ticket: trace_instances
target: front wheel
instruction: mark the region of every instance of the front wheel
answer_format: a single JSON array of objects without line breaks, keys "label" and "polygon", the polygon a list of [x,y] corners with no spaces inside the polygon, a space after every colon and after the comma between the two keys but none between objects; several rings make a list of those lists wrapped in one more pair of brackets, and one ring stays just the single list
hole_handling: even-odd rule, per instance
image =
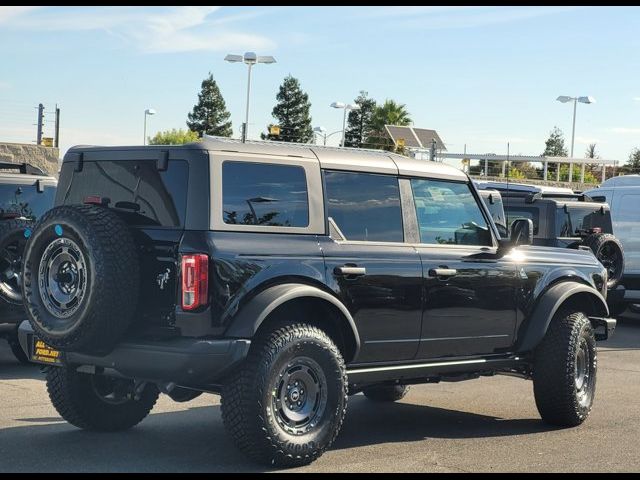
[{"label": "front wheel", "polygon": [[294,324],[280,327],[258,335],[243,366],[226,381],[222,393],[222,416],[225,426],[239,449],[258,462],[271,466],[290,467],[308,464],[318,458],[332,444],[340,429],[346,412],[347,398],[347,382],[345,365],[340,352],[329,336],[317,327],[305,324]]},{"label": "front wheel", "polygon": [[592,408],[595,393],[597,366],[597,354],[594,332],[588,317],[581,311],[562,311],[555,315],[543,340],[535,352],[533,376],[534,394],[537,407],[542,418],[547,423],[560,426],[577,426],[586,420]]},{"label": "front wheel", "polygon": [[117,431],[129,429],[144,419],[151,411],[157,400],[159,392],[154,384],[146,384],[137,391],[133,381],[129,380],[76,372],[72,368],[50,367],[46,376],[47,389],[53,405],[61,416],[69,423],[82,429],[98,431]]}]

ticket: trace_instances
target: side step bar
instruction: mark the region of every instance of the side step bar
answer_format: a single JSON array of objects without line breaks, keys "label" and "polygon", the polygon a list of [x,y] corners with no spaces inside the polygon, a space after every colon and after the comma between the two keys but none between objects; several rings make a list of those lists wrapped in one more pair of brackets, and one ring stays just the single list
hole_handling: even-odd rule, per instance
[{"label": "side step bar", "polygon": [[527,365],[522,357],[514,356],[494,358],[481,358],[461,360],[441,361],[395,365],[363,367],[355,367],[347,370],[349,382],[354,384],[380,381],[424,378],[455,373],[468,373],[487,372],[513,369]]}]

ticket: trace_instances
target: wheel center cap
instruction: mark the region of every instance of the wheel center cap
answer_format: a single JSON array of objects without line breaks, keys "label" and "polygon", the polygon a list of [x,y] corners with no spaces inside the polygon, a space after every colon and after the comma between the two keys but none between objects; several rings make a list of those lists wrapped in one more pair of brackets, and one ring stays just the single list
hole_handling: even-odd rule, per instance
[{"label": "wheel center cap", "polygon": [[297,402],[300,398],[300,393],[297,388],[295,388],[291,390],[289,394],[290,400],[293,402]]}]

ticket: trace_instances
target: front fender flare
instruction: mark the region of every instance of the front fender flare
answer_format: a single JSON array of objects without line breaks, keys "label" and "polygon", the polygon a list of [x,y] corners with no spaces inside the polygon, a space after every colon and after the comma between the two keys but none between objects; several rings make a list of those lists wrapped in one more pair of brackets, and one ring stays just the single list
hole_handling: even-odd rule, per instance
[{"label": "front fender flare", "polygon": [[561,282],[551,287],[545,292],[541,294],[541,297],[526,325],[518,351],[523,352],[532,351],[544,337],[552,319],[563,304],[573,296],[579,294],[588,294],[600,309],[598,312],[590,312],[590,315],[603,316],[608,316],[609,313],[606,301],[598,291],[592,287],[576,282]]},{"label": "front fender flare", "polygon": [[316,287],[308,285],[287,283],[270,287],[259,293],[248,302],[233,318],[225,334],[226,336],[242,338],[252,338],[262,323],[275,309],[289,301],[305,297],[318,298],[331,304],[338,309],[346,320],[353,334],[355,341],[355,351],[352,358],[356,358],[360,349],[360,340],[354,319],[344,304],[334,296]]}]

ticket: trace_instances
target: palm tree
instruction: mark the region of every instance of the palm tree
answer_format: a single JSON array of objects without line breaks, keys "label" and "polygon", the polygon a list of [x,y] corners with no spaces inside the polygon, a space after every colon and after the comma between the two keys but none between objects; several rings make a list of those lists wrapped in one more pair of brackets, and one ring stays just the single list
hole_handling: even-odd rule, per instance
[{"label": "palm tree", "polygon": [[387,99],[383,104],[376,107],[372,113],[370,127],[371,134],[367,141],[367,146],[370,147],[391,150],[394,148],[393,142],[388,137],[385,130],[385,125],[405,126],[409,126],[412,122],[410,115],[406,108],[406,104],[400,104],[392,100]]}]

